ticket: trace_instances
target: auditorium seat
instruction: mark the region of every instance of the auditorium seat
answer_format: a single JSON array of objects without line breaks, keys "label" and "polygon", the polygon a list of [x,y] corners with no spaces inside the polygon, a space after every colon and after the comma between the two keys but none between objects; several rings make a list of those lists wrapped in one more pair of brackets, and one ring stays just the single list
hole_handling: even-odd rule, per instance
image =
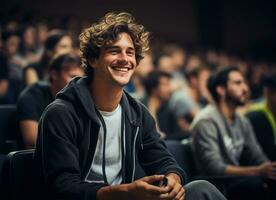
[{"label": "auditorium seat", "polygon": [[34,180],[34,174],[33,176],[34,169],[33,162],[34,148],[29,150],[25,150],[10,152],[7,156],[4,164],[2,185],[1,187],[3,190],[0,197],[2,200],[1,195],[6,197],[2,199],[13,200],[26,199],[31,200],[35,193]]},{"label": "auditorium seat", "polygon": [[18,121],[16,115],[16,105],[0,105],[0,154],[6,154],[12,151],[18,150],[19,148],[19,139],[20,135]]}]

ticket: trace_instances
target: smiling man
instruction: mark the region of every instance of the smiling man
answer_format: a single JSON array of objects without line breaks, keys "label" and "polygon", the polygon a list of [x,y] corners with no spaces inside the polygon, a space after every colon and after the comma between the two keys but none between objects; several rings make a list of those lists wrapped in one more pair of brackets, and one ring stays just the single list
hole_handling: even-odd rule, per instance
[{"label": "smiling man", "polygon": [[[57,95],[56,100],[45,110],[39,125],[39,135],[35,155],[35,159],[41,182],[46,183],[43,197],[50,199],[76,199],[81,200],[130,199],[134,200],[149,199],[163,200],[180,199],[225,199],[210,183],[202,181],[194,182],[183,187],[185,180],[184,172],[169,153],[156,130],[155,122],[145,107],[123,91],[123,87],[128,83],[137,65],[142,58],[142,53],[148,50],[149,34],[142,25],[137,24],[129,13],[109,13],[100,20],[85,30],[80,36],[80,43],[82,59],[87,76],[83,78],[76,78],[64,89]],[[137,180],[137,163],[144,169],[148,176]],[[165,186],[155,186],[154,183],[163,181],[165,176],[168,180]]]}]

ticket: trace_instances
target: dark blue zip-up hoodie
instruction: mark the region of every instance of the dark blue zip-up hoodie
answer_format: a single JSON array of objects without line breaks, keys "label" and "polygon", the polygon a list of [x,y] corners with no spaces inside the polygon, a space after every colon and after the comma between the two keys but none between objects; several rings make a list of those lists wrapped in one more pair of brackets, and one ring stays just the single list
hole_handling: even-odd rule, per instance
[{"label": "dark blue zip-up hoodie", "polygon": [[[35,154],[35,162],[40,180],[43,180],[44,188],[47,194],[53,194],[55,199],[68,199],[89,200],[96,199],[96,193],[98,189],[106,185],[101,183],[89,183],[84,181],[87,174],[91,166],[97,142],[100,125],[97,115],[95,111],[95,107],[89,91],[89,86],[91,79],[87,77],[81,78],[77,77],[70,82],[64,89],[57,94],[55,101],[46,108],[39,122],[39,132]],[[147,175],[160,174],[176,173],[182,178],[182,185],[185,181],[185,175],[183,170],[179,167],[174,159],[167,149],[156,130],[156,125],[148,110],[141,104],[124,92],[121,102],[122,109],[125,113],[125,150],[124,165],[122,171],[124,172],[123,183],[129,183],[134,181],[137,174],[137,162],[141,165]]]}]

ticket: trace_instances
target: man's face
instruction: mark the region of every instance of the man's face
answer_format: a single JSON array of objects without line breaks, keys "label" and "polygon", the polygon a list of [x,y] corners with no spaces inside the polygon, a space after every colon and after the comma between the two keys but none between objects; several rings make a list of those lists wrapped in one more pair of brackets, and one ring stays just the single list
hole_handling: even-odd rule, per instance
[{"label": "man's face", "polygon": [[160,77],[159,81],[159,85],[157,89],[156,90],[156,94],[162,102],[163,101],[168,101],[171,97],[172,92],[172,88],[171,79],[167,77]]},{"label": "man's face", "polygon": [[233,105],[238,106],[246,105],[245,104],[248,98],[249,92],[248,87],[243,76],[240,72],[236,71],[231,71],[228,76],[228,80],[225,93],[225,100]]},{"label": "man's face", "polygon": [[135,56],[135,50],[133,42],[130,36],[126,33],[120,33],[118,36],[118,40],[112,42],[108,44],[101,48],[100,54],[99,58],[91,62],[91,64],[94,68],[94,76],[103,79],[108,84],[112,86],[118,87],[122,87],[128,83],[130,79],[133,74],[137,64]]},{"label": "man's face", "polygon": [[59,72],[53,72],[57,75],[54,76],[52,84],[56,84],[57,88],[60,90],[66,86],[70,81],[73,78],[77,76],[83,76],[84,74],[84,73],[83,69],[76,65],[72,64],[65,69],[61,69],[61,71]]},{"label": "man's face", "polygon": [[21,39],[17,36],[13,36],[15,35],[12,36],[8,38],[10,39],[7,40],[5,45],[7,53],[12,56],[16,54],[19,46],[20,40]]}]

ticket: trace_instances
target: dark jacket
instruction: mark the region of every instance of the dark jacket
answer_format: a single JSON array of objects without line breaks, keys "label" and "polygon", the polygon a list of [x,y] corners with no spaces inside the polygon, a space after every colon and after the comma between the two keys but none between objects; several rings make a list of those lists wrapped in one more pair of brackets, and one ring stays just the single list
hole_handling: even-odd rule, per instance
[{"label": "dark jacket", "polygon": [[[105,185],[100,183],[88,183],[83,180],[90,169],[96,146],[100,124],[95,111],[95,107],[89,91],[90,78],[85,77],[83,78],[75,78],[58,94],[55,101],[46,108],[39,123],[39,132],[35,154],[35,160],[37,168],[45,183],[48,192],[54,193],[55,197],[63,199],[96,199],[96,194],[97,190]],[[126,93],[124,93],[121,102],[122,108],[125,113],[125,144],[126,144],[123,170],[124,172],[123,183],[129,183],[134,181],[138,162],[148,175],[159,174],[167,174],[171,172],[179,174],[184,184],[184,171],[178,166],[176,162],[168,151],[164,143],[160,138],[156,130],[155,122],[146,108],[131,97]]]}]

